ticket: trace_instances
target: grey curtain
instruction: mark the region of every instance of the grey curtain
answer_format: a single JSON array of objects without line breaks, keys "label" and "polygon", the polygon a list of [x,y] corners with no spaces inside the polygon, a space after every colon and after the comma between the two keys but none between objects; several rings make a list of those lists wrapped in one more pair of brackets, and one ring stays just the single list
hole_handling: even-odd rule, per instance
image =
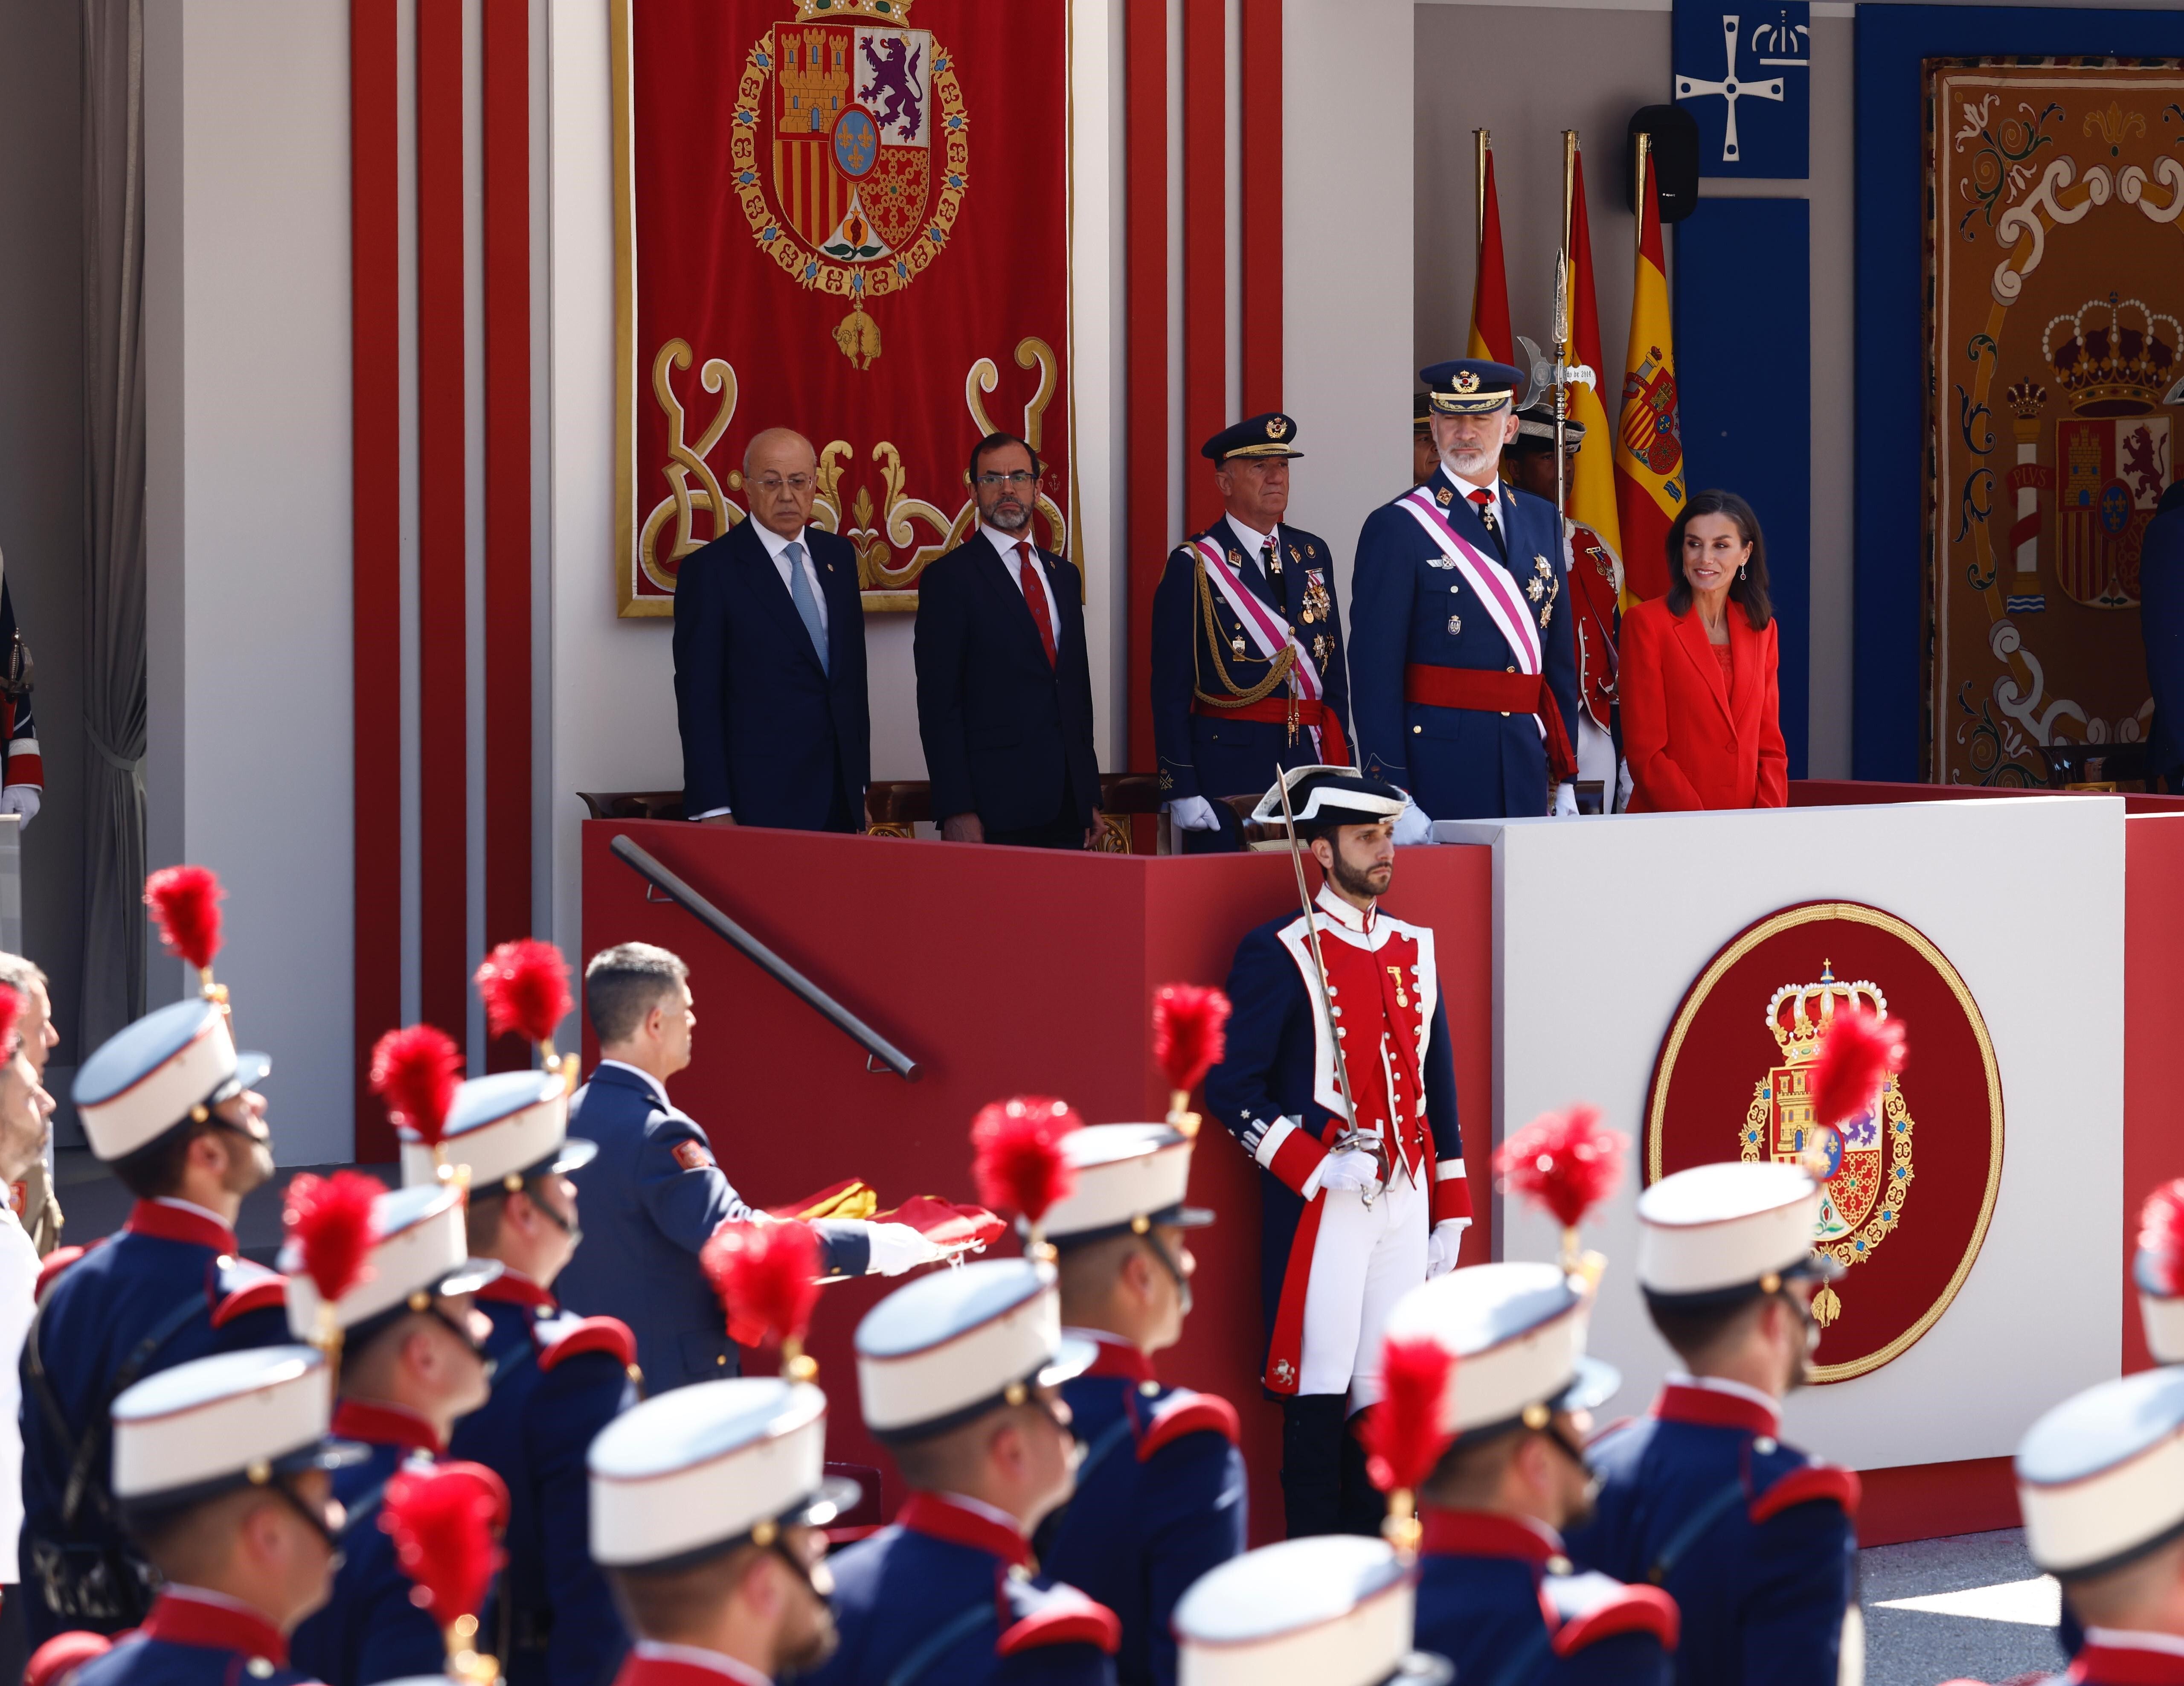
[{"label": "grey curtain", "polygon": [[145,520],[145,366],[143,345],[143,37],[142,0],[81,0],[83,36],[82,143],[86,370],[86,833],[85,947],[80,1027],[86,1052],[145,1010],[147,930],[141,890],[146,870],[146,810],[142,764],[147,740],[147,539]]}]

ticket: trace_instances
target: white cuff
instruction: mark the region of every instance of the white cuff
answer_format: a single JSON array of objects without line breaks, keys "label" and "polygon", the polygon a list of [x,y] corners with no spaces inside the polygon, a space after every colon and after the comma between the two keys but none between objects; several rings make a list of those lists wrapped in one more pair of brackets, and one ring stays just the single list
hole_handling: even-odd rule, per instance
[{"label": "white cuff", "polygon": [[726,807],[719,807],[695,815],[692,815],[686,817],[692,821],[701,821],[715,817],[732,815],[732,808]]}]

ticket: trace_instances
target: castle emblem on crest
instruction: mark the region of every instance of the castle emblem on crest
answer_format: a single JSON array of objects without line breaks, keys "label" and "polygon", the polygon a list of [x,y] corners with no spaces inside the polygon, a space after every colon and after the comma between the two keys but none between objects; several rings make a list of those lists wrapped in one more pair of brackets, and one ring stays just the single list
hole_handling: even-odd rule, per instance
[{"label": "castle emblem on crest", "polygon": [[883,349],[878,325],[866,305],[907,287],[946,249],[967,187],[967,117],[953,58],[928,31],[906,28],[911,0],[800,0],[794,20],[770,27],[749,49],[738,90],[731,148],[732,183],[756,241],[800,286],[847,299],[852,309],[833,334],[840,350],[858,369],[866,369]]},{"label": "castle emblem on crest", "polygon": [[[1897,1225],[1913,1176],[1911,1118],[1899,1075],[1889,1075],[1868,1110],[1830,1127],[1817,1121],[1808,1086],[1813,1064],[1837,1011],[1858,1008],[1886,1019],[1886,997],[1872,981],[1839,982],[1825,962],[1819,981],[1779,988],[1769,1003],[1766,1019],[1783,1058],[1758,1082],[1741,1131],[1741,1158],[1801,1165],[1823,1184],[1815,1250],[1848,1267],[1869,1260]],[[1814,1319],[1825,1328],[1841,1314],[1841,1298],[1834,1287],[1823,1286],[1813,1301]]]}]

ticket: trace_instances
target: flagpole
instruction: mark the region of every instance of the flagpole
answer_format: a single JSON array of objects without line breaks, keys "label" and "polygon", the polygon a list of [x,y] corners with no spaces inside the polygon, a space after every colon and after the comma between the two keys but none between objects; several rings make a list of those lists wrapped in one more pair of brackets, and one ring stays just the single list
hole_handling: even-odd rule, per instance
[{"label": "flagpole", "polygon": [[1484,127],[1474,130],[1474,193],[1475,207],[1474,250],[1475,254],[1483,243],[1485,215],[1485,188],[1488,155],[1490,150],[1490,132]]},{"label": "flagpole", "polygon": [[1557,253],[1552,327],[1555,341],[1555,430],[1556,501],[1559,522],[1566,519],[1568,501],[1566,435],[1568,405],[1567,379],[1571,327],[1569,301],[1572,187],[1578,131],[1566,129],[1563,133],[1563,213],[1560,244]]}]

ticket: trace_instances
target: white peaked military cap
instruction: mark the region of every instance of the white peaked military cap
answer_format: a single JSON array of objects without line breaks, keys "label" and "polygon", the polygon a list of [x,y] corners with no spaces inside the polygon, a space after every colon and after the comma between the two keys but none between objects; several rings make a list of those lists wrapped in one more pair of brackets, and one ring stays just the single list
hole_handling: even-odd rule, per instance
[{"label": "white peaked military cap", "polygon": [[332,1393],[324,1359],[308,1346],[278,1346],[218,1354],[185,1362],[133,1384],[113,1403],[112,1488],[125,1509],[138,1512],[188,1505],[243,1485],[265,1485],[276,1477],[311,1468],[331,1469],[363,1459],[365,1448],[329,1438]]},{"label": "white peaked military cap", "polygon": [[2015,1458],[2015,1477],[2029,1554],[2040,1569],[2063,1577],[2086,1577],[2119,1567],[2184,1532],[2184,1369],[2163,1368],[2099,1384],[2066,1400],[2036,1421],[2020,1443]]},{"label": "white peaked military cap", "polygon": [[1591,1300],[1585,1282],[1550,1263],[1507,1262],[1458,1269],[1407,1292],[1391,1310],[1386,1329],[1390,1338],[1431,1338],[1457,1360],[1441,1403],[1440,1427],[1453,1438],[1485,1438],[1519,1425],[1542,1428],[1553,1411],[1591,1410],[1613,1395],[1621,1382],[1618,1371],[1585,1351]]},{"label": "white peaked military cap", "polygon": [[1350,768],[1316,764],[1290,768],[1268,791],[1252,812],[1251,819],[1261,823],[1283,823],[1282,786],[1287,787],[1291,812],[1298,826],[1328,827],[1343,824],[1368,824],[1399,817],[1408,804],[1404,792],[1388,782],[1368,777]]},{"label": "white peaked military cap", "polygon": [[1213,1213],[1185,1204],[1193,1139],[1166,1123],[1129,1123],[1079,1127],[1061,1137],[1061,1147],[1076,1172],[1073,1191],[1049,1209],[1043,1223],[1043,1235],[1058,1246],[1082,1245],[1129,1231],[1142,1235],[1156,1226],[1201,1227],[1214,1222]]},{"label": "white peaked military cap", "polygon": [[1092,1342],[1062,1335],[1056,1276],[1052,1264],[1018,1259],[983,1261],[923,1276],[888,1296],[861,1320],[855,1337],[861,1399],[866,1427],[880,1439],[909,1440],[943,1432],[1003,1405],[1022,1403],[1034,1386],[1055,1386],[1083,1372],[1096,1354]]},{"label": "white peaked military cap", "polygon": [[[381,1195],[374,1203],[369,1267],[362,1280],[335,1304],[336,1323],[353,1334],[384,1316],[428,1309],[434,1297],[469,1294],[503,1273],[500,1261],[473,1259],[468,1255],[463,1191],[452,1185],[404,1188]],[[283,1248],[279,1262],[288,1280],[286,1294],[290,1330],[299,1340],[315,1335],[321,1302],[315,1284],[303,1270],[292,1241]]]},{"label": "white peaked military cap", "polygon": [[1413,1650],[1415,1575],[1385,1541],[1340,1533],[1294,1539],[1255,1549],[1208,1572],[1187,1590],[1174,1609],[1173,1623],[1178,1646],[1178,1686],[1375,1686],[1398,1681],[1435,1686],[1449,1680],[1452,1672],[1446,1661]]},{"label": "white peaked military cap", "polygon": [[783,1527],[824,1527],[856,1500],[856,1483],[824,1474],[826,1396],[812,1384],[760,1377],[714,1380],[673,1390],[636,1406],[615,1420],[593,1440],[588,1454],[591,1551],[594,1560],[609,1568],[676,1568],[745,1542],[770,1545]]},{"label": "white peaked military cap", "polygon": [[271,1066],[266,1054],[236,1051],[225,1006],[194,997],[149,1013],[109,1038],[78,1070],[71,1091],[89,1143],[98,1158],[109,1163],[137,1152],[185,1123],[204,1121],[211,1108],[261,1082]]},{"label": "white peaked military cap", "polygon": [[[449,1164],[467,1169],[471,1187],[484,1192],[498,1186],[514,1193],[529,1179],[570,1171],[589,1163],[598,1152],[594,1142],[566,1136],[569,1090],[560,1075],[526,1069],[463,1081],[448,1113],[442,1148]],[[400,1128],[402,1180],[405,1186],[424,1186],[437,1180],[434,1152],[415,1132]]]},{"label": "white peaked military cap", "polygon": [[1833,1259],[1815,1253],[1821,1193],[1819,1186],[1800,1167],[1774,1163],[1733,1161],[1697,1166],[1666,1176],[1640,1194],[1636,1208],[1641,1230],[1636,1271],[1641,1286],[1651,1298],[1697,1303],[1717,1298],[1725,1302],[1757,1292],[1774,1292],[1785,1277],[1809,1276],[1831,1281],[1842,1269]]}]

